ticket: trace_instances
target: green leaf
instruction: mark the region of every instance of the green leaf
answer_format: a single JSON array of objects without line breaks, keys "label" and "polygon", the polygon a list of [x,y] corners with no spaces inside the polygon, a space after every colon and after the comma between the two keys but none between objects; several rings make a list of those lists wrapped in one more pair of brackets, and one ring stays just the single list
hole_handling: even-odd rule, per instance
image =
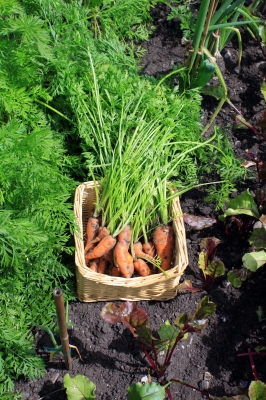
[{"label": "green leaf", "polygon": [[131,385],[128,389],[128,400],[143,400],[141,399],[150,400],[164,400],[165,398],[165,388],[154,382],[145,384],[143,384],[139,382],[138,383]]},{"label": "green leaf", "polygon": [[257,271],[257,269],[264,265],[266,262],[266,252],[264,251],[260,251],[256,252],[247,253],[243,256],[242,260],[245,267],[253,272]]},{"label": "green leaf", "polygon": [[176,326],[177,326],[181,329],[183,329],[185,325],[188,321],[188,315],[186,313],[182,313],[184,314],[180,314],[176,319],[175,322],[174,322]]},{"label": "green leaf", "polygon": [[69,374],[64,375],[64,386],[66,389],[68,400],[92,400],[96,398],[94,392],[96,388],[95,384],[89,380],[86,376],[80,375],[76,375],[75,377],[71,378]]},{"label": "green leaf", "polygon": [[211,302],[207,296],[205,296],[201,301],[197,309],[193,315],[189,318],[190,321],[195,320],[201,320],[206,318],[214,313],[216,309],[216,307],[215,303]]},{"label": "green leaf", "polygon": [[263,82],[261,86],[261,92],[263,96],[265,101],[266,101],[266,82]]},{"label": "green leaf", "polygon": [[247,279],[248,271],[246,268],[242,268],[238,270],[234,269],[233,270],[228,272],[227,277],[228,281],[232,284],[232,286],[236,288],[240,288],[243,282]]},{"label": "green leaf", "polygon": [[161,340],[165,341],[165,344],[167,348],[169,347],[173,347],[175,341],[179,334],[179,330],[175,329],[170,323],[169,321],[165,321],[160,327],[158,331],[158,333],[160,337]]},{"label": "green leaf", "polygon": [[228,207],[224,214],[218,217],[221,221],[225,220],[227,216],[238,215],[243,214],[248,215],[254,217],[258,219],[260,218],[260,215],[253,197],[249,192],[249,190],[244,191],[241,195],[237,196],[228,203]]},{"label": "green leaf", "polygon": [[237,129],[251,129],[253,128],[251,124],[247,122],[243,116],[241,115],[236,115],[235,119],[236,123],[236,125],[234,125],[234,128]]},{"label": "green leaf", "polygon": [[255,228],[252,233],[249,239],[250,244],[257,250],[262,249],[266,249],[266,230],[263,226],[262,228]]},{"label": "green leaf", "polygon": [[265,400],[266,396],[266,384],[260,381],[252,381],[249,387],[249,394],[250,400]]},{"label": "green leaf", "polygon": [[222,87],[218,86],[206,86],[202,88],[201,91],[202,94],[211,96],[217,99],[218,100],[222,99],[224,96],[225,95],[223,90]]},{"label": "green leaf", "polygon": [[205,268],[204,274],[211,276],[214,278],[216,278],[225,274],[225,269],[224,264],[221,260],[217,260],[208,264],[206,270]]}]

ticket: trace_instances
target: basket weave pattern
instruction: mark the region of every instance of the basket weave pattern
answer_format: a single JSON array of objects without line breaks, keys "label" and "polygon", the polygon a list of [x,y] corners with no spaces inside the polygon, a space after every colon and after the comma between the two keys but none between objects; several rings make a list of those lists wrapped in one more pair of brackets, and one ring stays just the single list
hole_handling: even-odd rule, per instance
[{"label": "basket weave pattern", "polygon": [[128,278],[114,277],[104,274],[99,274],[91,270],[85,265],[84,248],[84,244],[87,222],[90,216],[92,216],[94,204],[96,199],[95,195],[94,182],[85,182],[77,187],[75,194],[74,207],[74,211],[79,228],[79,232],[75,233],[75,256],[77,289],[78,299],[83,302],[122,300],[138,301],[141,300],[168,300],[174,298],[177,294],[177,288],[180,278],[188,264],[188,260],[184,224],[179,200],[178,196],[173,202],[173,214],[175,218],[173,222],[173,226],[175,234],[174,267],[167,271],[167,278],[162,272],[145,277]]}]

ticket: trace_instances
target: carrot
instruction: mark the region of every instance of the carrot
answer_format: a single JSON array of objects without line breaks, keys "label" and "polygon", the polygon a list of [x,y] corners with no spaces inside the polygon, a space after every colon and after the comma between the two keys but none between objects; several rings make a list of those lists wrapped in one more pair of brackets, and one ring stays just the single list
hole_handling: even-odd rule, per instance
[{"label": "carrot", "polygon": [[144,253],[142,249],[143,249],[142,243],[140,242],[136,242],[133,246],[134,252],[136,257],[140,258],[149,259],[149,260],[154,261],[154,257],[153,257],[148,254]]},{"label": "carrot", "polygon": [[134,262],[134,269],[139,276],[147,276],[151,275],[151,271],[148,265],[147,264],[143,259],[140,258],[135,261]]},{"label": "carrot", "polygon": [[89,265],[89,267],[92,271],[97,272],[98,272],[99,258],[92,260]]},{"label": "carrot", "polygon": [[93,244],[98,243],[102,238],[103,240],[103,237],[110,235],[110,230],[108,228],[104,227],[99,227],[98,233],[97,237],[93,240],[92,240],[91,244]]},{"label": "carrot", "polygon": [[110,274],[111,276],[116,277],[122,277],[120,269],[118,268],[113,264],[112,266],[111,264],[110,270],[109,268]]},{"label": "carrot", "polygon": [[153,241],[158,254],[161,260],[161,268],[166,272],[169,268],[170,270],[172,259],[173,254],[174,236],[174,232],[172,226],[163,225],[159,226],[154,230],[153,235]]},{"label": "carrot", "polygon": [[117,242],[113,252],[114,256],[114,262],[117,268],[119,268],[121,272],[121,275],[126,278],[130,278],[133,274],[134,270],[133,259],[132,255],[128,252],[128,247],[126,240],[121,240]]},{"label": "carrot", "polygon": [[156,250],[154,245],[153,242],[148,242],[143,244],[142,249],[144,253],[149,255],[153,257],[154,259],[156,255]]},{"label": "carrot", "polygon": [[104,253],[106,253],[115,246],[116,242],[116,240],[113,236],[109,235],[107,236],[106,236],[99,242],[95,248],[93,248],[91,252],[86,255],[85,259],[91,260],[92,259],[101,257]]},{"label": "carrot", "polygon": [[128,248],[129,247],[131,239],[131,230],[129,225],[126,225],[122,231],[118,234],[118,241],[119,241],[126,240],[124,241],[128,244]]},{"label": "carrot", "polygon": [[108,264],[108,260],[103,256],[101,258],[100,256],[97,272],[100,274],[104,274],[106,270]]},{"label": "carrot", "polygon": [[99,222],[98,218],[90,217],[87,223],[86,232],[86,242],[84,250],[85,254],[86,254],[91,247],[91,243],[96,237],[98,233],[99,226]]},{"label": "carrot", "polygon": [[104,253],[102,257],[104,257],[108,262],[112,263],[113,261],[113,248],[108,251],[109,252]]}]

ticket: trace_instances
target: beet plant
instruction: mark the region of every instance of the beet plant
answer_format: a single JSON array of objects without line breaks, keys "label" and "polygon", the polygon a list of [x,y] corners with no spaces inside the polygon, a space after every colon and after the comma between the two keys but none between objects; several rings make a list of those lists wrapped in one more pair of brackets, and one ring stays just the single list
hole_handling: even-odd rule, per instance
[{"label": "beet plant", "polygon": [[[190,317],[185,313],[181,314],[174,322],[174,327],[169,321],[165,321],[155,333],[148,325],[148,314],[142,309],[137,307],[136,303],[130,302],[125,302],[120,305],[113,303],[107,303],[103,308],[101,314],[102,318],[107,322],[114,324],[121,321],[131,332],[138,341],[144,353],[151,368],[159,381],[163,386],[169,383],[183,383],[176,379],[171,379],[168,381],[166,377],[167,368],[170,366],[173,355],[177,345],[180,340],[184,340],[188,338],[188,334],[192,332],[199,333],[206,327],[209,317],[215,312],[216,306],[214,303],[210,302],[208,297],[204,297],[201,301],[196,311]],[[172,399],[170,389],[166,386],[166,392],[169,398]],[[160,354],[164,354],[162,362]]]},{"label": "beet plant", "polygon": [[243,281],[247,279],[248,275],[255,272],[266,263],[266,224],[265,211],[266,201],[265,186],[258,189],[254,196],[247,190],[230,201],[223,215],[219,215],[219,219],[227,225],[227,232],[230,236],[230,228],[231,224],[235,224],[239,233],[238,237],[239,241],[243,239],[248,240],[253,250],[244,254],[242,258],[243,266],[240,270],[231,270],[228,274],[228,278],[234,287],[240,287]]}]

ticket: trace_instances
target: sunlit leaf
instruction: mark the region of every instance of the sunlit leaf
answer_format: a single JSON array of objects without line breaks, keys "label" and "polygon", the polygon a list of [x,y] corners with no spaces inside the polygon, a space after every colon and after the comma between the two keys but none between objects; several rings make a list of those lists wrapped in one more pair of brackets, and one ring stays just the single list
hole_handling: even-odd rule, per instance
[{"label": "sunlit leaf", "polygon": [[143,400],[141,399],[150,400],[164,400],[165,398],[165,391],[164,387],[160,385],[155,383],[155,382],[143,384],[139,382],[128,387],[128,400]]},{"label": "sunlit leaf", "polygon": [[185,280],[185,281],[180,284],[179,284],[177,288],[179,292],[183,292],[188,291],[193,293],[199,291],[203,290],[202,289],[194,287],[193,286],[190,280]]},{"label": "sunlit leaf", "polygon": [[112,303],[107,303],[102,309],[101,313],[101,317],[107,322],[114,324],[120,321],[120,317],[121,313],[120,314],[120,309],[116,304]]},{"label": "sunlit leaf", "polygon": [[265,400],[266,398],[266,384],[258,380],[251,382],[251,383],[249,387],[249,394],[250,400]]},{"label": "sunlit leaf", "polygon": [[243,256],[242,260],[245,267],[253,272],[255,272],[255,271],[266,263],[266,252],[264,251],[260,251],[256,252],[247,253]]},{"label": "sunlit leaf", "polygon": [[225,269],[224,264],[221,260],[217,260],[210,263],[208,263],[207,267],[204,272],[204,274],[208,275],[216,279],[217,278],[224,275],[225,273]]},{"label": "sunlit leaf", "polygon": [[148,315],[143,309],[136,307],[136,309],[135,307],[130,315],[130,323],[134,328],[138,328],[139,327],[147,324],[148,320]]},{"label": "sunlit leaf", "polygon": [[207,296],[205,296],[201,301],[197,309],[193,315],[189,318],[190,321],[195,320],[200,320],[204,319],[209,316],[210,316],[215,312],[216,308],[216,307],[215,303],[211,302]]},{"label": "sunlit leaf", "polygon": [[96,388],[95,384],[89,380],[86,376],[80,375],[76,375],[75,377],[71,378],[69,374],[64,375],[64,386],[66,389],[68,400],[92,400],[96,398],[94,392]]},{"label": "sunlit leaf", "polygon": [[235,119],[236,121],[236,126],[235,124],[234,128],[243,129],[253,128],[251,124],[247,122],[243,116],[241,115],[236,115]]},{"label": "sunlit leaf", "polygon": [[179,330],[178,330],[171,325],[169,321],[165,321],[160,327],[158,331],[158,333],[160,337],[160,339],[168,343],[165,343],[167,348],[170,346],[171,347],[174,345],[175,341],[179,334]]},{"label": "sunlit leaf", "polygon": [[174,322],[176,326],[177,326],[181,329],[183,329],[185,325],[188,321],[188,319],[189,319],[187,314],[186,313],[182,313],[184,314],[180,314],[176,319],[175,322]]},{"label": "sunlit leaf", "polygon": [[237,196],[233,199],[229,201],[227,210],[225,211],[223,215],[219,216],[219,219],[223,221],[225,220],[227,216],[237,215],[244,214],[254,217],[258,219],[260,218],[259,212],[256,204],[253,197],[249,192],[249,190],[247,190],[241,194]]}]

